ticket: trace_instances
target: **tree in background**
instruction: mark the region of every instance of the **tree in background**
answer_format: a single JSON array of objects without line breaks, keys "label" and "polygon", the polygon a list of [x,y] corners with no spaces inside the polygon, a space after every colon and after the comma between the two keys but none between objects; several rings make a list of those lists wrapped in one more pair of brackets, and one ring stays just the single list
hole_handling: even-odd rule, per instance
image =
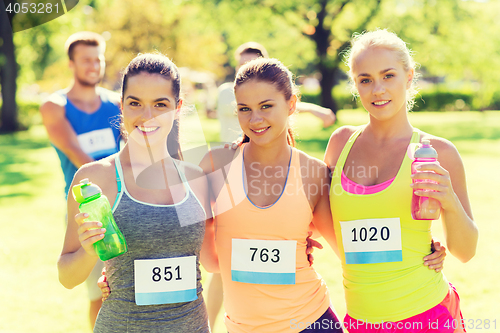
[{"label": "tree in background", "polygon": [[[7,35],[0,46],[0,62],[9,73],[19,70],[17,83],[22,94],[25,86],[37,83],[41,91],[49,93],[67,86],[70,78],[63,46],[67,37],[76,31],[91,30],[102,34],[108,41],[106,54],[107,68],[103,86],[117,90],[121,70],[137,53],[157,50],[166,54],[182,67],[215,74],[219,81],[232,80],[234,73],[233,51],[242,43],[253,40],[264,44],[272,57],[278,58],[299,75],[321,74],[321,103],[335,111],[337,107],[331,89],[343,80],[342,52],[349,46],[349,41],[353,33],[378,27],[387,28],[399,34],[416,52],[416,59],[421,65],[425,78],[435,78],[437,82],[446,80],[441,86],[448,90],[466,82],[474,93],[473,109],[482,109],[490,105],[494,94],[500,91],[495,69],[500,66],[500,37],[496,32],[500,26],[496,13],[500,12],[500,2],[489,1],[485,3],[459,0],[218,0],[211,1],[195,0],[142,1],[123,0],[81,0],[75,9],[55,20],[34,28],[14,34],[14,44],[9,44]],[[16,108],[6,106],[15,101],[13,90],[16,82],[2,83],[4,106],[2,117],[16,118]],[[2,119],[4,126],[17,122]],[[15,46],[17,58],[12,55]],[[0,73],[2,80],[8,76]],[[10,58],[5,56],[12,49]],[[17,74],[8,74],[11,79]],[[17,127],[10,125],[11,130]]]},{"label": "tree in background", "polygon": [[[409,43],[410,48],[415,51],[415,60],[422,65],[419,71],[423,74],[423,78],[436,84],[434,90],[449,91],[464,91],[471,92],[473,97],[471,109],[480,110],[490,107],[494,94],[500,91],[498,78],[495,69],[500,67],[500,36],[496,33],[500,28],[500,22],[497,17],[500,12],[500,2],[494,1],[420,0],[385,0],[380,13],[392,13],[388,15],[382,15],[367,28],[371,29],[378,27],[386,27],[398,33],[401,38]],[[425,102],[426,97],[424,93],[422,99],[417,98],[417,108]]]},{"label": "tree in background", "polygon": [[[337,105],[332,95],[332,90],[344,73],[340,68],[342,61],[341,53],[349,46],[349,41],[353,33],[363,31],[371,21],[375,19],[383,0],[252,0],[240,1],[220,0],[215,2],[216,6],[224,5],[232,9],[236,15],[250,11],[259,11],[252,16],[260,16],[261,20],[268,17],[272,19],[266,23],[272,25],[277,18],[285,24],[289,34],[300,35],[312,41],[311,47],[315,50],[315,56],[312,60],[321,76],[320,84],[321,88],[321,105],[330,108],[335,114],[338,109]],[[303,43],[297,38],[286,48],[285,52],[300,52],[297,43]],[[273,35],[277,43],[282,36]],[[250,21],[241,20],[239,24],[246,24]],[[231,15],[218,15],[222,17],[231,17]]]},{"label": "tree in background", "polygon": [[[112,81],[119,77],[121,70],[140,52],[144,53],[158,51],[165,54],[175,62],[178,67],[188,67],[194,70],[208,71],[221,76],[221,69],[224,58],[224,45],[220,38],[220,33],[214,27],[215,18],[200,5],[181,1],[165,1],[103,0],[96,3],[95,7],[87,17],[87,29],[108,35],[109,39],[107,46],[107,72],[116,77],[107,77]],[[113,12],[113,19],[109,20],[109,14]]]},{"label": "tree in background", "polygon": [[17,76],[17,66],[15,54],[15,49],[13,39],[13,34],[3,0],[0,4],[0,80],[2,103],[0,124],[0,132],[12,132],[18,130],[20,127],[17,118],[16,94],[17,86],[16,80]]}]

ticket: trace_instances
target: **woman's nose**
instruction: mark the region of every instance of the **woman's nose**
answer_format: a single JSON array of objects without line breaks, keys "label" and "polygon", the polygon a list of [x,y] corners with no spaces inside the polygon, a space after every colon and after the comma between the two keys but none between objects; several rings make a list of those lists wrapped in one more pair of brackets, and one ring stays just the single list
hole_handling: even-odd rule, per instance
[{"label": "woman's nose", "polygon": [[252,112],[250,122],[252,124],[256,124],[262,122],[262,117],[258,111],[254,112]]}]

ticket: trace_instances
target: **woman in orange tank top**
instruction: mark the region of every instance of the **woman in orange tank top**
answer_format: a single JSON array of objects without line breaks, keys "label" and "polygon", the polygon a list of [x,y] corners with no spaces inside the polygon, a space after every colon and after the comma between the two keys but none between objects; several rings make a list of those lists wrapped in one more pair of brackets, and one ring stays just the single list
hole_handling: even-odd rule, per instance
[{"label": "woman in orange tank top", "polygon": [[[200,163],[209,175],[215,201],[214,212],[216,227],[216,240],[224,292],[225,322],[229,332],[342,332],[342,327],[330,304],[329,294],[325,283],[308,262],[306,252],[306,240],[311,222],[315,225],[332,247],[336,248],[328,201],[329,171],[324,163],[294,148],[294,137],[287,120],[295,111],[297,99],[291,73],[285,66],[275,59],[255,59],[240,68],[235,81],[235,91],[239,123],[245,135],[243,145],[235,151],[222,148],[212,150],[212,158]],[[218,173],[224,167],[224,174]]]}]

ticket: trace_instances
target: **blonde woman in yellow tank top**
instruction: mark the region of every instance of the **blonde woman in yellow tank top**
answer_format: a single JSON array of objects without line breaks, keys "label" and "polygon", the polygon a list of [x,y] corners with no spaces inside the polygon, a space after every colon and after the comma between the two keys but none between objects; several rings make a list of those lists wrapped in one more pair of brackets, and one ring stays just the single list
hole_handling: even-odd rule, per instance
[{"label": "blonde woman in yellow tank top", "polygon": [[[338,129],[331,136],[323,161],[333,170],[330,201],[343,270],[347,309],[345,324],[349,332],[464,332],[458,295],[441,272],[425,270],[415,264],[414,258],[431,247],[430,221],[411,220],[410,205],[413,188],[417,195],[435,198],[440,202],[442,219],[449,251],[462,262],[467,262],[475,255],[478,233],[472,214],[467,193],[464,168],[459,153],[452,143],[413,128],[408,119],[407,112],[412,107],[414,95],[415,65],[406,44],[396,35],[385,30],[378,30],[353,37],[351,50],[346,57],[353,86],[369,116],[369,123],[360,127],[345,126]],[[359,235],[356,239],[356,231],[362,227],[379,232],[383,225],[386,229],[386,239],[389,232],[399,239],[394,249],[400,258],[376,257],[385,247],[380,236],[361,250]],[[429,139],[438,154],[440,165],[430,164],[424,166],[412,177],[410,170],[412,148],[423,139]],[[347,190],[348,185],[365,192],[352,193]],[[412,179],[424,180],[417,186],[412,185]]]}]

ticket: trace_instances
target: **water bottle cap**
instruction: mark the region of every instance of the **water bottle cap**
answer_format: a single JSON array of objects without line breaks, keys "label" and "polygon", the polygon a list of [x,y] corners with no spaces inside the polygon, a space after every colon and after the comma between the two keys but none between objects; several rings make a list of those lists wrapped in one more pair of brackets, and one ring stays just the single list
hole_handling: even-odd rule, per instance
[{"label": "water bottle cap", "polygon": [[421,146],[415,151],[414,157],[417,158],[433,158],[437,159],[438,155],[436,150],[430,145],[430,140],[426,139],[425,138],[422,142]]},{"label": "water bottle cap", "polygon": [[89,198],[98,194],[102,194],[102,190],[97,185],[92,183],[87,178],[82,180],[81,180],[79,184],[73,186],[72,190],[73,194],[73,196],[78,203],[82,203],[84,202]]}]

